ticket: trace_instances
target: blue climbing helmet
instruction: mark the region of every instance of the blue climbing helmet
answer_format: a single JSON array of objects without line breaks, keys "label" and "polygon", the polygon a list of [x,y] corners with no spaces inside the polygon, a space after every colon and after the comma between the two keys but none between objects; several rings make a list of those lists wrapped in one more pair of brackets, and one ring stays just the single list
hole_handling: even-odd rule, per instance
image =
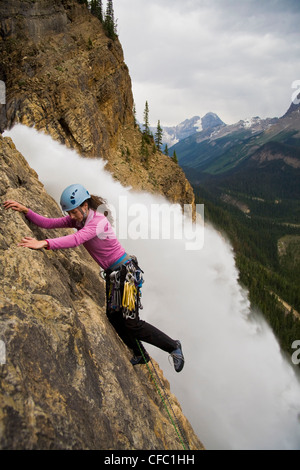
[{"label": "blue climbing helmet", "polygon": [[63,211],[69,211],[78,207],[85,201],[91,197],[88,191],[80,184],[72,184],[66,188],[63,192],[61,196],[60,203]]}]

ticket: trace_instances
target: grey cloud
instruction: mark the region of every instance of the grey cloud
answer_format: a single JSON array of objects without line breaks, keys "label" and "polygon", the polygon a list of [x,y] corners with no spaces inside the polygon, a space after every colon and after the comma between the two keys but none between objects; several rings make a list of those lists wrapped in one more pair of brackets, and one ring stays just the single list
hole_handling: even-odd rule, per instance
[{"label": "grey cloud", "polygon": [[[121,30],[120,37],[134,85],[134,89],[138,89],[138,100],[149,101],[154,120],[173,119],[173,125],[194,114],[199,114],[211,111],[223,113],[220,117],[231,122],[253,114],[259,114],[263,117],[278,115],[288,107],[292,82],[300,77],[300,69],[298,59],[300,54],[299,35],[300,2],[290,0],[242,0],[151,0],[127,0],[125,5],[124,0],[114,0],[115,8]],[[141,108],[144,103],[137,103],[137,108]],[[144,86],[144,100],[141,95]]]}]

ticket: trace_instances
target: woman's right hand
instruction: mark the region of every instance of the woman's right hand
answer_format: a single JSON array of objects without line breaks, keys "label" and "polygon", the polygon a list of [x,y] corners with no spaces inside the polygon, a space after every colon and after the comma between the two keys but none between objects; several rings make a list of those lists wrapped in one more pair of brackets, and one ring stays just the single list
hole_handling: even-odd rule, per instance
[{"label": "woman's right hand", "polygon": [[27,213],[29,209],[25,206],[21,204],[16,201],[12,200],[8,200],[4,202],[4,207],[7,211],[7,209],[11,209],[20,212]]}]

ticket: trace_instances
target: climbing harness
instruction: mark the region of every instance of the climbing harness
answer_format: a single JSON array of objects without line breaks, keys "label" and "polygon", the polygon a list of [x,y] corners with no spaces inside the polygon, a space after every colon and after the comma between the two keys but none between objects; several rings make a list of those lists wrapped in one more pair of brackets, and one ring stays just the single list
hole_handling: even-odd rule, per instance
[{"label": "climbing harness", "polygon": [[113,271],[110,275],[110,290],[111,308],[115,309],[119,309],[119,307],[121,303],[120,280],[120,271]]},{"label": "climbing harness", "polygon": [[143,272],[139,266],[135,256],[124,255],[122,260],[117,262],[113,271],[109,274],[106,272],[105,279],[107,275],[109,275],[109,283],[110,281],[108,296],[108,303],[111,310],[118,311],[122,310],[124,319],[135,319],[137,314],[138,310],[143,308],[141,301],[141,292],[142,284],[144,283]]},{"label": "climbing harness", "polygon": [[[150,362],[157,378],[161,388],[163,391],[166,401],[164,399],[160,389],[155,379],[149,366],[149,361],[147,360],[138,340],[136,338],[136,341],[142,356],[145,363],[159,395],[165,408],[167,413],[184,450],[190,450],[190,448],[185,434],[183,430],[175,413],[171,404],[165,388],[155,368],[150,356]],[[166,403],[167,401],[170,408],[175,419],[173,419]],[[177,424],[176,427],[175,420]]]}]

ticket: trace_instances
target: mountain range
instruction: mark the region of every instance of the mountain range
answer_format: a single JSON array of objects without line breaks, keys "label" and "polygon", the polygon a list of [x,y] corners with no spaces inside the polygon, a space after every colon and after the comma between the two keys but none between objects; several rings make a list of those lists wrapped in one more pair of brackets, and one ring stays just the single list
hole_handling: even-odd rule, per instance
[{"label": "mountain range", "polygon": [[[163,130],[162,143],[170,147],[190,136],[200,132],[204,132],[208,129],[212,129],[216,127],[223,126],[226,124],[221,120],[217,114],[210,112],[201,117],[197,116],[185,120],[179,124],[173,127],[163,126]],[[155,136],[156,129],[150,128]]]},{"label": "mountain range", "polygon": [[[225,123],[221,120],[217,114],[210,112],[201,117],[199,116],[194,116],[186,119],[182,122],[174,126],[164,126],[160,124],[163,132],[162,135],[162,147],[168,146],[169,148],[188,137],[202,131],[216,127],[225,125]],[[149,129],[150,132],[154,137],[157,131],[157,127],[151,125]],[[144,126],[141,122],[137,122],[138,126],[142,132],[144,130]]]},{"label": "mountain range", "polygon": [[293,173],[297,174],[300,167],[300,106],[293,103],[282,117],[262,119],[258,117],[240,121],[235,124],[229,125],[222,124],[204,129],[199,132],[196,132],[181,140],[169,149],[170,154],[175,150],[180,165],[185,171],[190,181],[194,184],[204,181],[210,176],[223,176],[255,168],[278,167],[279,172],[288,167]]}]

